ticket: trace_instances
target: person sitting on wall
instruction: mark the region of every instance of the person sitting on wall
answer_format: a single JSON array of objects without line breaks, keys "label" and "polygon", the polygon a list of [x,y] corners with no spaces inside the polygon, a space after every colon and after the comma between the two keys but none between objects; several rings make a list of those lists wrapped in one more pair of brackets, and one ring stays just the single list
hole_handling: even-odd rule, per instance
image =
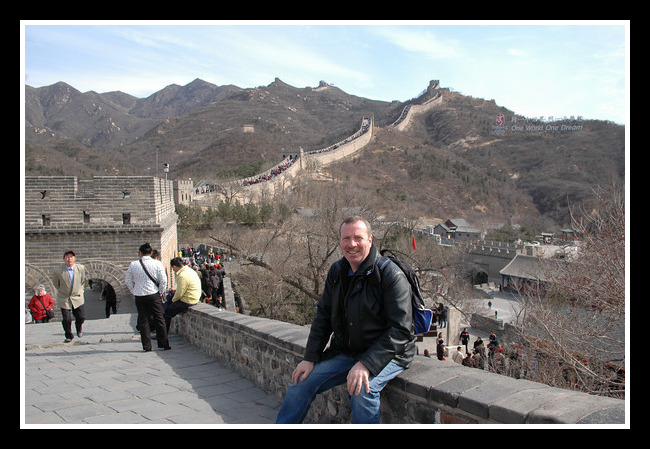
[{"label": "person sitting on wall", "polygon": [[416,351],[411,302],[411,289],[404,273],[394,264],[386,265],[381,280],[383,307],[374,307],[376,302],[374,290],[376,282],[375,268],[380,257],[379,250],[374,246],[370,223],[361,217],[354,216],[345,219],[339,228],[339,243],[343,258],[331,265],[310,331],[303,360],[294,369],[291,380],[276,420],[278,424],[303,423],[316,395],[341,384],[347,384],[353,423],[358,424],[380,423],[380,397],[382,389],[396,376],[410,366]]},{"label": "person sitting on wall", "polygon": [[201,281],[197,273],[190,267],[184,264],[182,258],[176,257],[170,260],[171,267],[175,274],[177,288],[170,302],[165,303],[164,308],[164,315],[167,331],[169,331],[171,319],[178,314],[185,311],[190,307],[196,304],[200,301],[202,290],[201,285]]}]

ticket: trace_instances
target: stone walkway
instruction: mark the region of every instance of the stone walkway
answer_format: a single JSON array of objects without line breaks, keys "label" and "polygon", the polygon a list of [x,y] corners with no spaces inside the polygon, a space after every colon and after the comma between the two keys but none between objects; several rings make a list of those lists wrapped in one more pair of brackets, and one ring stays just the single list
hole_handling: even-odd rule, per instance
[{"label": "stone walkway", "polygon": [[224,367],[214,359],[205,355],[176,335],[170,335],[171,350],[144,352],[135,325],[137,314],[120,311],[109,318],[87,319],[84,325],[84,335],[66,344],[60,322],[24,325],[24,365],[21,369],[21,425],[69,424],[76,425],[197,425],[256,425],[273,424],[281,401],[268,395],[242,376]]}]

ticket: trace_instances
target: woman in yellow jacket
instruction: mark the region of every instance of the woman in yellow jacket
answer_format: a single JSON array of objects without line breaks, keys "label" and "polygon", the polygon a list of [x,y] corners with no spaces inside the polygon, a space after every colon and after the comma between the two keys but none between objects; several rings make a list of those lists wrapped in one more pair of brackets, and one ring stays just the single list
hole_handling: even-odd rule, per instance
[{"label": "woman in yellow jacket", "polygon": [[179,256],[170,261],[171,267],[174,272],[176,281],[176,291],[170,302],[166,303],[164,309],[164,314],[167,330],[169,331],[171,320],[174,316],[186,310],[199,302],[201,295],[201,282],[196,271],[187,265],[184,265],[183,261]]}]

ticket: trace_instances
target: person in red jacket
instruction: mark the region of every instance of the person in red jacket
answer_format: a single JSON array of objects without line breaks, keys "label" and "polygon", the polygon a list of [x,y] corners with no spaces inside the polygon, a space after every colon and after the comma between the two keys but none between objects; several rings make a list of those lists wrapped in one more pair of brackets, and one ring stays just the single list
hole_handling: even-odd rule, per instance
[{"label": "person in red jacket", "polygon": [[45,323],[49,322],[49,318],[46,313],[53,308],[54,304],[53,298],[48,294],[47,294],[43,285],[40,285],[35,288],[35,295],[31,299],[28,305],[35,323]]}]

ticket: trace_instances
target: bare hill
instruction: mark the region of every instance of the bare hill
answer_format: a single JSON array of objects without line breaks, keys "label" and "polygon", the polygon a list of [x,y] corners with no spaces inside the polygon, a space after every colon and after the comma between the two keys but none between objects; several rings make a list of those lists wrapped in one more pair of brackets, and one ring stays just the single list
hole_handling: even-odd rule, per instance
[{"label": "bare hill", "polygon": [[[120,92],[82,93],[63,82],[36,89],[26,85],[26,174],[31,175],[66,174],[87,178],[93,175],[160,174],[163,162],[171,164],[171,178],[211,179],[249,169],[262,170],[280,161],[283,151],[313,150],[334,143],[356,131],[364,114],[375,116],[376,136],[352,164],[330,167],[343,175],[351,187],[373,192],[389,211],[409,207],[423,215],[444,218],[449,216],[480,217],[503,221],[525,216],[551,218],[561,224],[567,223],[567,203],[589,198],[592,186],[624,180],[624,127],[607,122],[569,120],[550,123],[528,120],[490,101],[468,97],[442,88],[443,102],[429,111],[415,116],[404,132],[387,126],[398,118],[406,103],[376,101],[354,96],[324,82],[316,87],[295,88],[277,79],[269,85],[244,90],[235,86],[215,86],[198,79],[185,86],[172,85],[142,100]],[[496,123],[500,113],[508,120],[503,126]]]}]

